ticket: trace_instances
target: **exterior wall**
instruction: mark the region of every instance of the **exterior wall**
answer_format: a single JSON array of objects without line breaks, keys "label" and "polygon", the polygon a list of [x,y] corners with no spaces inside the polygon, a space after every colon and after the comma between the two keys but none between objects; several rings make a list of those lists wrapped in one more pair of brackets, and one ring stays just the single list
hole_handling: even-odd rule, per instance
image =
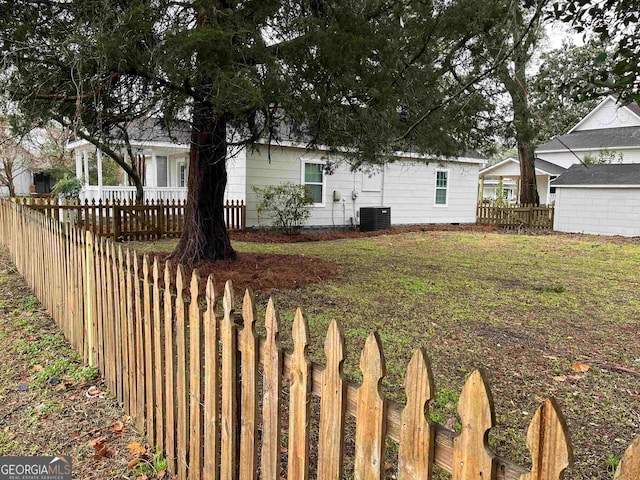
[{"label": "exterior wall", "polygon": [[556,206],[554,222],[554,230],[573,233],[584,233],[610,235],[640,236],[640,188],[629,189],[615,188],[556,188]]},{"label": "exterior wall", "polygon": [[[180,178],[179,165],[183,164],[188,165],[188,153],[179,153],[168,156],[169,175],[168,176],[168,186],[170,187],[177,188],[181,187],[180,182]],[[186,177],[185,179],[185,189],[186,187]]]},{"label": "exterior wall", "polygon": [[[579,163],[579,161],[573,153],[567,151],[565,152],[553,152],[551,153],[537,152],[537,156],[542,159],[568,169],[571,165]],[[622,154],[622,163],[640,163],[640,146],[637,148],[616,150],[614,149],[607,149],[607,152],[611,152],[615,153],[617,157],[618,153]],[[595,157],[599,156],[600,152],[596,150],[590,151],[584,151],[574,150],[575,154],[582,160],[588,155]],[[613,163],[618,163],[617,158],[616,158]]]},{"label": "exterior wall", "polygon": [[[453,162],[432,162],[428,164],[405,161],[399,161],[387,166],[382,173],[371,178],[366,173],[352,172],[345,166],[340,166],[330,175],[325,175],[324,205],[313,207],[308,226],[348,226],[358,221],[360,207],[373,206],[391,207],[391,224],[447,223],[475,223],[479,165]],[[286,181],[301,183],[303,159],[321,161],[322,152],[305,152],[299,149],[271,147],[271,163],[269,163],[266,149],[262,148],[259,152],[248,152],[246,159],[246,182],[247,226],[260,226],[256,210],[257,197],[252,188],[279,184]],[[435,206],[435,183],[436,171],[441,169],[449,172],[446,206]],[[341,200],[334,202],[334,191],[338,192]],[[354,200],[353,191],[357,195]]]},{"label": "exterior wall", "polygon": [[[30,187],[33,183],[33,175],[29,170],[24,170],[15,177],[14,182],[17,197],[18,196],[28,196],[30,193]],[[0,186],[0,197],[4,197],[9,195],[8,187]]]},{"label": "exterior wall", "polygon": [[227,186],[225,192],[225,201],[233,201],[244,200],[246,203],[247,193],[247,150],[243,148],[237,152],[231,152],[232,156],[227,161]]},{"label": "exterior wall", "polygon": [[633,126],[640,126],[640,119],[627,109],[617,104],[613,98],[608,98],[593,115],[587,119],[574,131]]}]

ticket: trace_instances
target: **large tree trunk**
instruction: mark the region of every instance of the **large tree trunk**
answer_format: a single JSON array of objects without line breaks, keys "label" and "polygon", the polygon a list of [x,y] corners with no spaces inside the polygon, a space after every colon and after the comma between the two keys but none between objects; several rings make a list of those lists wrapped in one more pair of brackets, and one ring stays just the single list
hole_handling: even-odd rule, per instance
[{"label": "large tree trunk", "polygon": [[9,196],[9,197],[13,198],[16,197],[15,185],[14,184],[13,178],[9,178],[7,188],[8,186]]},{"label": "large tree trunk", "polygon": [[530,142],[522,142],[518,141],[518,148],[520,167],[520,173],[521,177],[520,184],[520,204],[528,204],[539,205],[539,196],[537,190],[537,185],[535,171],[535,156],[533,144]]},{"label": "large tree trunk", "polygon": [[215,116],[213,111],[209,106],[201,105],[195,108],[193,118],[188,175],[188,195],[185,213],[183,233],[179,242],[171,257],[181,264],[192,266],[202,261],[235,260],[236,254],[231,245],[224,219],[224,194],[227,182],[226,159],[227,154],[226,131],[226,119]]}]

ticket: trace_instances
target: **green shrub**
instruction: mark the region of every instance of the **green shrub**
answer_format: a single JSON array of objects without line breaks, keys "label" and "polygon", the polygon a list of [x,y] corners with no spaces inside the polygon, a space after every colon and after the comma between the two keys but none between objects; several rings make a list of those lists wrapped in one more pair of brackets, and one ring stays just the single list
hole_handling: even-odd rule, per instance
[{"label": "green shrub", "polygon": [[313,204],[313,200],[308,196],[304,186],[290,182],[286,182],[276,186],[269,186],[262,188],[254,187],[254,191],[258,196],[258,202],[257,211],[259,216],[264,215],[271,223],[275,227],[280,231],[288,235],[298,234],[301,228],[309,219],[311,212],[308,207]]},{"label": "green shrub", "polygon": [[56,195],[61,195],[66,198],[77,198],[83,186],[82,180],[75,177],[72,177],[67,174],[65,174],[61,179],[56,182],[52,189],[52,193]]}]

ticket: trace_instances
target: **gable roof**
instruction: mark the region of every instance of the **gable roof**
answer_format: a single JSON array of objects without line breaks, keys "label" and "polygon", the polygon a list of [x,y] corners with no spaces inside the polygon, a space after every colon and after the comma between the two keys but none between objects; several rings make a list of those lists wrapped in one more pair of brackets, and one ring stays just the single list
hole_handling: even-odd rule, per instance
[{"label": "gable roof", "polygon": [[567,132],[567,135],[580,130],[581,125],[582,126],[593,117],[597,115],[600,111],[606,108],[608,103],[613,103],[616,109],[624,109],[629,111],[634,118],[640,123],[640,108],[637,104],[633,103],[626,105],[620,105],[616,99],[610,95],[605,98],[592,110]]},{"label": "gable roof", "polygon": [[574,187],[578,186],[585,187],[608,186],[635,186],[640,187],[640,164],[602,164],[592,165],[574,164],[550,184],[554,187]]},{"label": "gable roof", "polygon": [[581,130],[571,133],[555,137],[550,141],[536,149],[536,153],[576,150],[629,147],[636,147],[640,148],[640,126],[634,127],[622,127],[602,129],[586,130]]},{"label": "gable roof", "polygon": [[[566,169],[562,167],[537,157],[536,156],[535,163],[536,174],[559,175],[565,171]],[[501,167],[509,163],[513,163],[519,165],[519,159],[509,157],[503,160],[480,171],[478,175],[491,175],[491,172],[497,170]]]}]

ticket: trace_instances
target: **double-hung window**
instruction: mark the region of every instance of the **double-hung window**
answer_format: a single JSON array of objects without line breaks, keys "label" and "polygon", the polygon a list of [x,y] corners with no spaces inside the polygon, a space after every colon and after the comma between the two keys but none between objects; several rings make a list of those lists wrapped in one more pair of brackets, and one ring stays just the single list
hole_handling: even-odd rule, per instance
[{"label": "double-hung window", "polygon": [[448,171],[444,170],[436,170],[435,195],[435,206],[446,206],[448,201]]},{"label": "double-hung window", "polygon": [[324,201],[325,179],[324,164],[316,161],[303,161],[302,170],[302,180],[308,196],[313,200],[314,206],[324,206]]},{"label": "double-hung window", "polygon": [[178,173],[179,187],[186,187],[187,183],[187,170],[186,163],[179,163],[178,166]]}]

